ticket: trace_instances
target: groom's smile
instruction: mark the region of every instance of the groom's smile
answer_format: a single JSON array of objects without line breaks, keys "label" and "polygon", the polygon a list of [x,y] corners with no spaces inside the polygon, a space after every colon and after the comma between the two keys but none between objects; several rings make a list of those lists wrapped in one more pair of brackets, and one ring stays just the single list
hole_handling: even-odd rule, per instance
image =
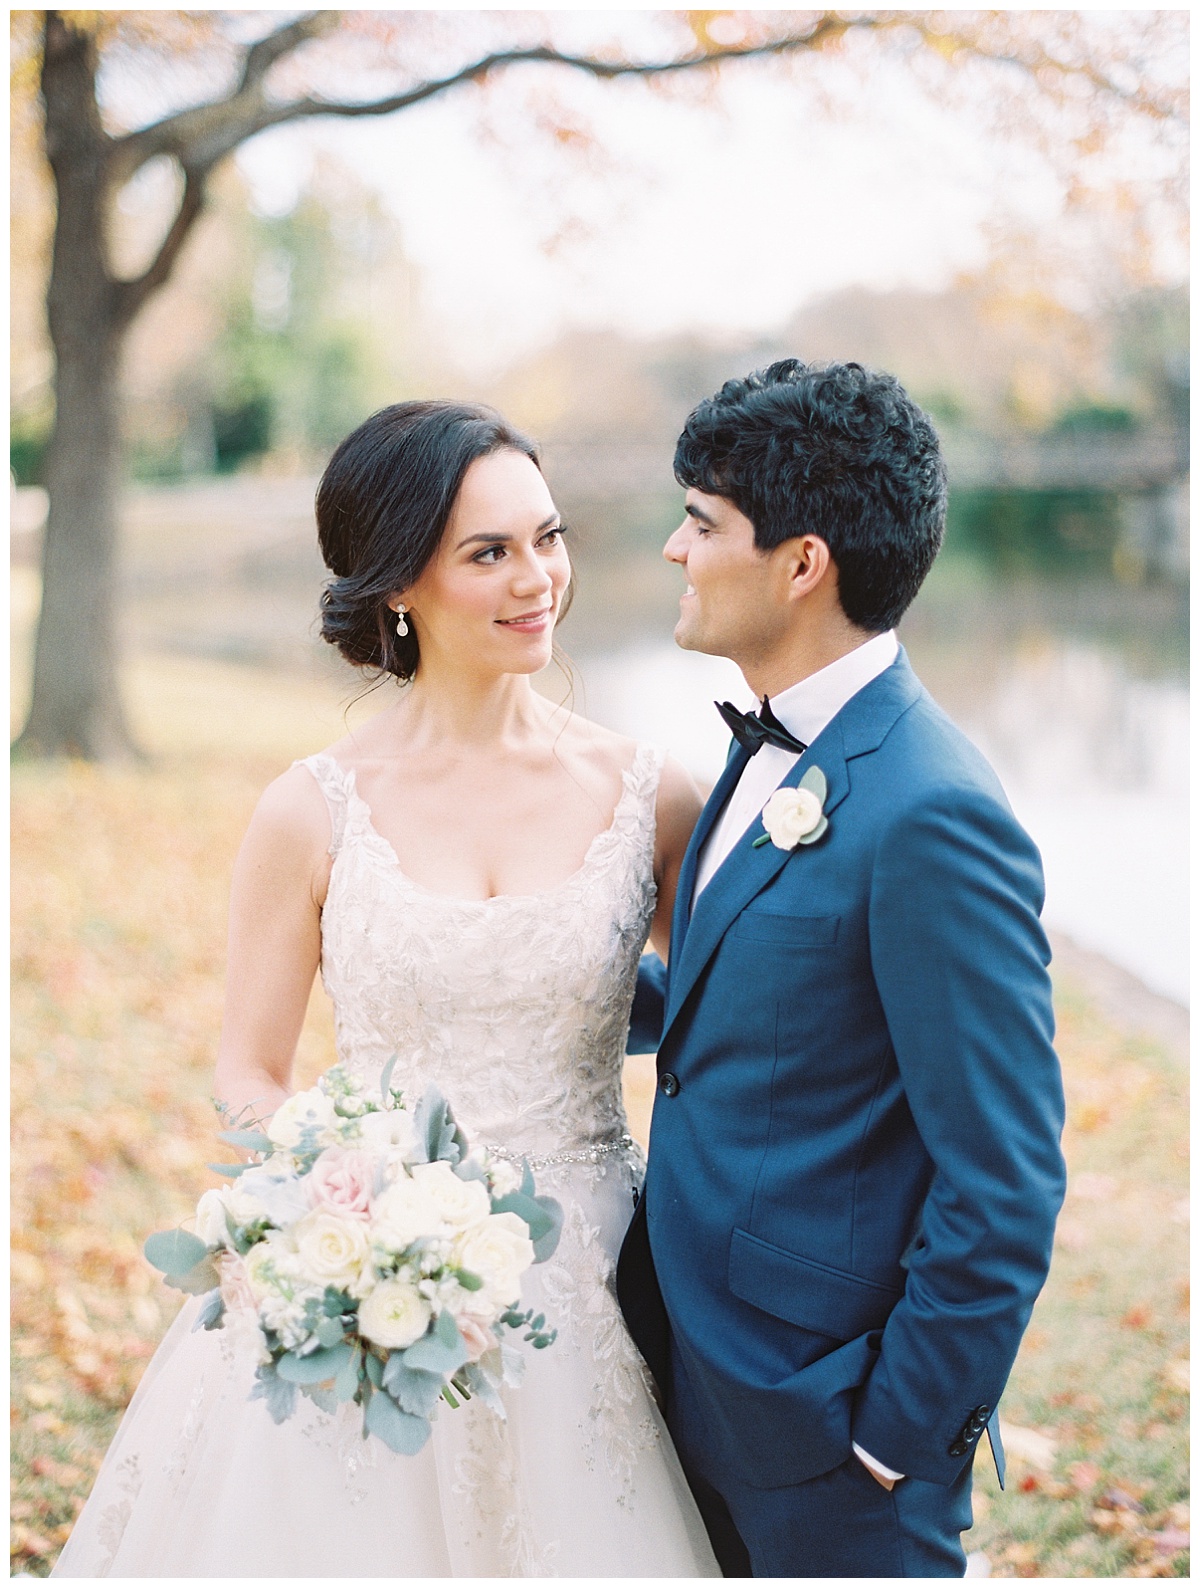
[{"label": "groom's smile", "polygon": [[775,556],[756,547],[753,524],[729,499],[689,488],[685,500],[685,519],[664,545],[664,559],[679,565],[688,578],[673,638],[681,648],[729,657],[740,663],[769,644],[785,613],[780,605],[781,582]]}]

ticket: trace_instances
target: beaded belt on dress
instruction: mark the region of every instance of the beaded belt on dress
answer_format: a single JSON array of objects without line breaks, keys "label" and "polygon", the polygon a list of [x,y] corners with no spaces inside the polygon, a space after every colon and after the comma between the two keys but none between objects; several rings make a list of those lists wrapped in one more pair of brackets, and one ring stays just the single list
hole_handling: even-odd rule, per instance
[{"label": "beaded belt on dress", "polygon": [[627,1132],[614,1141],[577,1149],[570,1149],[548,1154],[530,1154],[502,1147],[489,1145],[484,1150],[493,1157],[515,1163],[526,1161],[533,1172],[564,1164],[593,1164],[610,1155],[631,1150],[635,1145],[632,1136]]}]

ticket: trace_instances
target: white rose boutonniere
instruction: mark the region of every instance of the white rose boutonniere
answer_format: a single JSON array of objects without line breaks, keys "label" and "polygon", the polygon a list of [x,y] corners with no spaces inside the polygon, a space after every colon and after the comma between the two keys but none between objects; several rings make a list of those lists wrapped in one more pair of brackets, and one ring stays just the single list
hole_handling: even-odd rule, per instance
[{"label": "white rose boutonniere", "polygon": [[778,789],[771,795],[762,812],[762,822],[766,831],[754,841],[752,847],[759,847],[770,841],[776,848],[789,851],[800,845],[809,845],[820,839],[829,826],[823,807],[827,792],[827,781],[820,767],[813,766],[807,770],[797,786]]}]

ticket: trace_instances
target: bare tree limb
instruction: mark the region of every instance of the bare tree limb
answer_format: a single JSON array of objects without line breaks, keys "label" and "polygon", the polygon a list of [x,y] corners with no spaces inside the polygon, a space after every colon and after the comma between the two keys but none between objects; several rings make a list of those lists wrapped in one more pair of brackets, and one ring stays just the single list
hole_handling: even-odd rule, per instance
[{"label": "bare tree limb", "polygon": [[185,170],[185,183],[178,210],[153,260],[146,270],[137,278],[116,282],[117,316],[126,325],[132,320],[148,297],[167,281],[186,239],[203,210],[206,199],[206,174]]},{"label": "bare tree limb", "polygon": [[[413,106],[459,85],[480,80],[507,66],[530,63],[562,65],[602,79],[661,76],[717,64],[723,61],[781,55],[818,48],[851,30],[864,30],[881,25],[875,17],[846,18],[827,12],[808,30],[755,45],[722,46],[664,62],[609,61],[597,57],[573,55],[545,46],[493,52],[442,78],[431,79],[401,93],[366,102],[340,102],[309,97],[278,104],[267,104],[261,93],[261,73],[252,80],[248,57],[239,90],[224,100],[182,111],[112,142],[113,179],[120,185],[148,160],[162,154],[174,155],[187,170],[208,170],[247,138],[270,127],[314,116],[360,117],[385,115]],[[322,14],[314,14],[254,45],[249,54],[267,44],[273,47],[272,62],[315,34],[314,29]]]},{"label": "bare tree limb", "polygon": [[278,29],[263,39],[256,42],[246,52],[241,79],[237,93],[241,94],[259,85],[272,65],[304,43],[330,31],[339,21],[337,12],[324,11],[310,13]]}]

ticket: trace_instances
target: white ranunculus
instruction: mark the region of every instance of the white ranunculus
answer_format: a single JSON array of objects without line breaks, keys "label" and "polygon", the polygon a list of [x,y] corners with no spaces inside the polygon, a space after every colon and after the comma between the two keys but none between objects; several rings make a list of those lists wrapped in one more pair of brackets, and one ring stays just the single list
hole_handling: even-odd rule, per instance
[{"label": "white ranunculus", "polygon": [[802,787],[776,789],[762,810],[762,822],[774,846],[789,851],[819,825],[823,815],[822,802],[812,790]]},{"label": "white ranunculus", "polygon": [[291,1095],[276,1111],[267,1126],[267,1133],[276,1147],[293,1148],[300,1144],[306,1132],[313,1132],[318,1145],[330,1145],[341,1141],[341,1134],[333,1100],[317,1087]]},{"label": "white ranunculus", "polygon": [[412,1284],[398,1279],[381,1281],[361,1304],[358,1310],[358,1330],[366,1338],[387,1349],[402,1349],[412,1344],[426,1332],[431,1315],[431,1308]]},{"label": "white ranunculus", "polygon": [[534,1251],[525,1222],[514,1212],[493,1214],[464,1231],[454,1245],[454,1265],[473,1274],[483,1280],[483,1290],[475,1294],[497,1309],[511,1304],[519,1299],[521,1277],[534,1260]]},{"label": "white ranunculus", "polygon": [[291,1233],[294,1242],[296,1269],[305,1281],[320,1288],[329,1285],[357,1294],[363,1280],[363,1271],[370,1263],[370,1247],[362,1220],[321,1207],[297,1223]]},{"label": "white ranunculus", "polygon": [[246,1170],[226,1191],[226,1204],[234,1223],[240,1227],[266,1219],[282,1229],[302,1217],[310,1205],[304,1183],[293,1173],[276,1173],[273,1165],[259,1165]]},{"label": "white ranunculus", "polygon": [[391,1157],[396,1153],[404,1162],[410,1162],[419,1154],[419,1146],[412,1116],[404,1109],[393,1109],[364,1115],[356,1121],[359,1144],[367,1150]]},{"label": "white ranunculus", "polygon": [[453,1234],[487,1217],[490,1212],[490,1198],[483,1181],[461,1179],[447,1162],[438,1161],[413,1167],[413,1178],[429,1206],[446,1229],[446,1234]]},{"label": "white ranunculus", "polygon": [[420,1184],[402,1171],[393,1182],[372,1203],[369,1233],[372,1242],[390,1252],[400,1253],[419,1239],[432,1233],[438,1222],[437,1214],[428,1201]]},{"label": "white ranunculus", "polygon": [[226,1215],[226,1188],[208,1190],[203,1193],[198,1203],[195,1216],[195,1233],[210,1249],[228,1244],[228,1225]]}]

